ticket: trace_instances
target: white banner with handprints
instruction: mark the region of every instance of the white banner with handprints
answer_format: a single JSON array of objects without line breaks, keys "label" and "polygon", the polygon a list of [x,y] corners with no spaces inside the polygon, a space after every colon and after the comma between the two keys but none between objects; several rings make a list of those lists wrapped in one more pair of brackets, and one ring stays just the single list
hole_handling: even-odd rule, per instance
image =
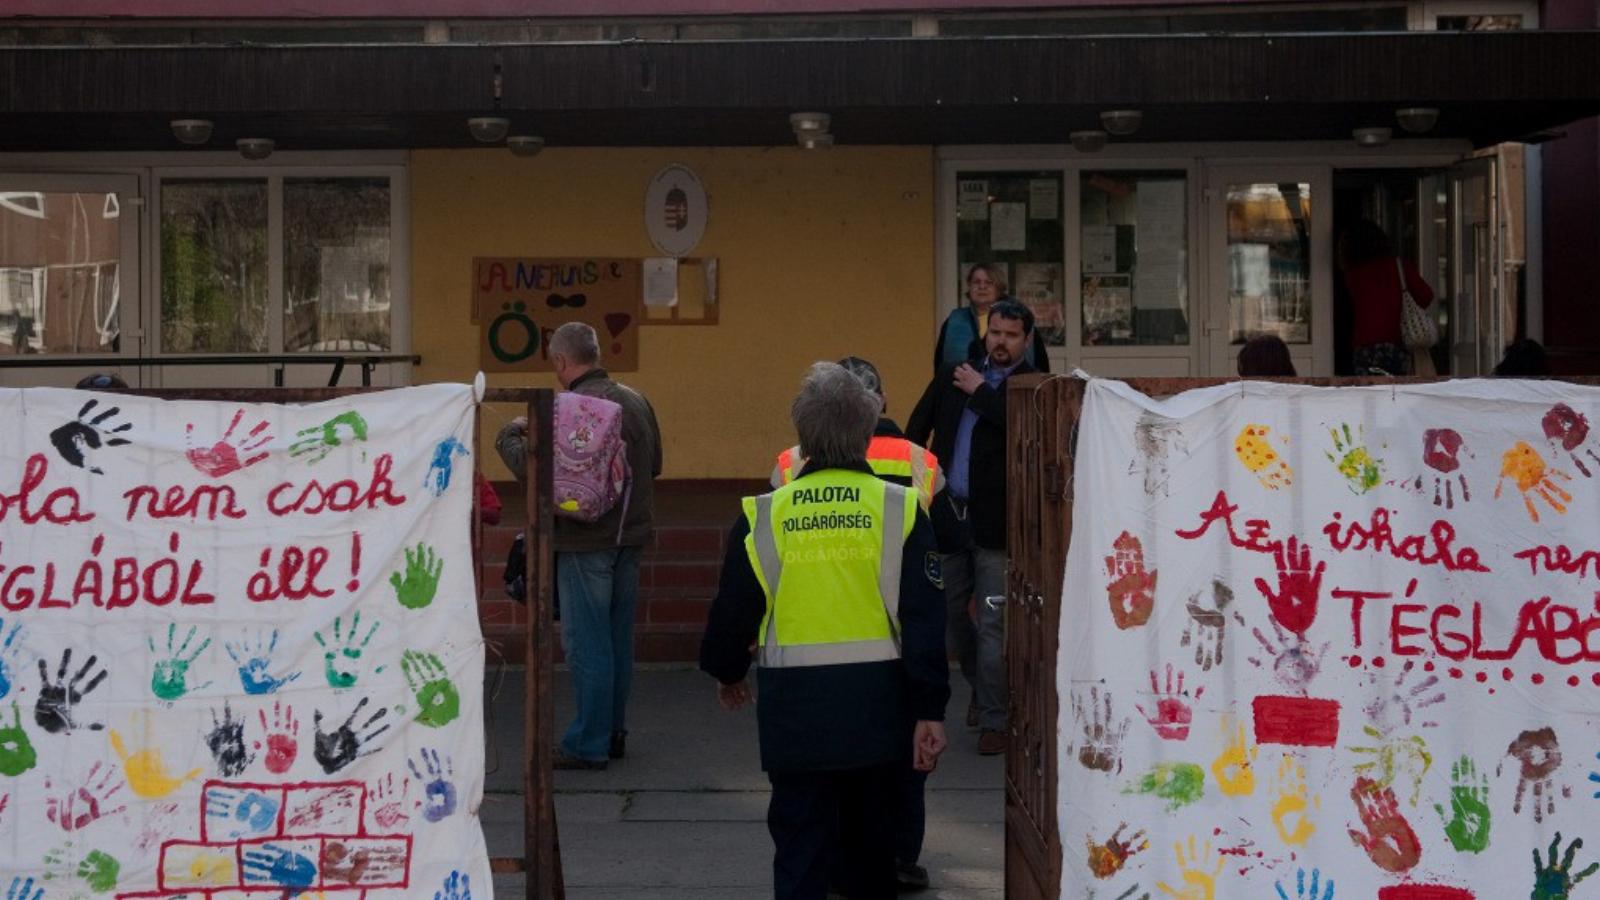
[{"label": "white banner with handprints", "polygon": [[1600,700],[1600,446],[1588,423],[1600,414],[1600,390],[1558,383],[1482,381],[1336,389],[1248,383],[1198,390],[1157,402],[1113,381],[1089,383],[1077,445],[1072,542],[1066,569],[1057,688],[1060,696],[1059,819],[1065,855],[1062,897],[1325,900],[1562,900],[1600,868],[1596,829]]},{"label": "white banner with handprints", "polygon": [[493,895],[478,810],[483,783],[482,643],[476,615],[470,540],[473,398],[468,386],[440,385],[368,394],[305,406],[175,401],[55,389],[0,390],[0,567],[0,891],[7,900],[76,896],[233,898],[273,896],[426,897],[455,900]]}]

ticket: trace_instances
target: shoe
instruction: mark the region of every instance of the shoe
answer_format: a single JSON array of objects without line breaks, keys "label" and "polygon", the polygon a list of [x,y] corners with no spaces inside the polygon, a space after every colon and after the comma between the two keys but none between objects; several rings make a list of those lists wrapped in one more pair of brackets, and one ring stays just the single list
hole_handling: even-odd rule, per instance
[{"label": "shoe", "polygon": [[967,727],[972,728],[976,728],[979,723],[979,710],[975,694],[971,699],[967,709],[965,722]]},{"label": "shoe", "polygon": [[926,868],[914,863],[896,862],[896,881],[901,892],[920,891],[929,887],[930,881]]},{"label": "shoe", "polygon": [[605,760],[588,760],[570,756],[558,749],[554,753],[552,759],[553,768],[559,770],[605,770],[609,763]]},{"label": "shoe", "polygon": [[977,752],[981,755],[996,755],[1004,753],[1008,746],[1008,738],[1005,732],[994,730],[982,730],[977,745]]},{"label": "shoe", "polygon": [[626,739],[628,732],[624,730],[612,732],[610,742],[608,754],[610,760],[619,760],[625,758],[626,754]]}]

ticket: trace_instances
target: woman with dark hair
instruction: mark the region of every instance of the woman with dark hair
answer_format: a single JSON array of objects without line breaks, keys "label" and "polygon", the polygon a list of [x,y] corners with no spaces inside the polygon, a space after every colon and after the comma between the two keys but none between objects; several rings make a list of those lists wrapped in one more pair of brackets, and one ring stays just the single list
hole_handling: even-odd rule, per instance
[{"label": "woman with dark hair", "polygon": [[1514,342],[1507,347],[1503,358],[1493,371],[1496,377],[1529,377],[1546,376],[1550,374],[1546,352],[1542,345],[1537,341],[1529,338]]},{"label": "woman with dark hair", "polygon": [[1288,346],[1277,335],[1262,335],[1250,339],[1240,350],[1237,360],[1238,374],[1242,377],[1294,377],[1298,375],[1292,362]]},{"label": "woman with dark hair", "polygon": [[1401,327],[1402,293],[1408,291],[1419,307],[1428,308],[1435,296],[1413,263],[1399,258],[1385,232],[1372,221],[1362,220],[1355,223],[1341,238],[1338,249],[1339,265],[1353,306],[1352,361],[1354,375],[1364,375],[1375,369],[1394,375],[1413,374],[1412,351],[1404,345]]},{"label": "woman with dark hair", "polygon": [[[934,354],[935,373],[944,365],[963,362],[983,354],[981,340],[986,332],[989,311],[995,302],[1008,298],[1005,271],[1001,264],[985,262],[973,265],[966,275],[968,305],[959,306],[949,314],[941,326]],[[1049,372],[1047,350],[1040,333],[1035,329],[1027,356],[1028,362],[1039,372]]]}]

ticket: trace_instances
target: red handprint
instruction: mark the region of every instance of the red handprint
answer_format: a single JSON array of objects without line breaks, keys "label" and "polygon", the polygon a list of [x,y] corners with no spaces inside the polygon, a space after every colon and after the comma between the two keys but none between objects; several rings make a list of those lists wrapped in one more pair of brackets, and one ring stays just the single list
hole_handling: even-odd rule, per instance
[{"label": "red handprint", "polygon": [[258,712],[263,729],[267,734],[266,743],[265,764],[269,772],[282,775],[291,769],[296,759],[298,751],[297,739],[299,723],[293,714],[291,706],[280,706],[279,702],[275,701],[270,725],[264,708]]},{"label": "red handprint", "polygon": [[[1470,502],[1470,492],[1464,473],[1459,473],[1460,464],[1459,455],[1464,448],[1464,440],[1455,429],[1425,429],[1423,441],[1423,463],[1438,473],[1433,479],[1433,502],[1435,506],[1443,505],[1448,509],[1453,509],[1454,499],[1454,485],[1449,477],[1453,472],[1459,485],[1463,502]],[[1416,486],[1420,492],[1422,478],[1418,475]],[[1443,504],[1441,504],[1441,486],[1443,490]]]},{"label": "red handprint", "polygon": [[[1587,418],[1564,403],[1555,405],[1546,413],[1541,422],[1544,434],[1548,440],[1558,443],[1563,450],[1567,451],[1573,463],[1585,477],[1592,477],[1591,471],[1576,453],[1577,448],[1584,443],[1589,434],[1590,428]],[[1592,461],[1600,464],[1600,458],[1592,448],[1585,451]]]},{"label": "red handprint", "polygon": [[1303,636],[1317,616],[1321,581],[1327,563],[1319,562],[1312,569],[1310,548],[1291,536],[1286,543],[1279,543],[1274,548],[1274,557],[1278,572],[1278,588],[1275,593],[1263,578],[1255,578],[1255,584],[1267,601],[1272,618],[1289,631]]},{"label": "red handprint", "polygon": [[263,419],[235,444],[230,439],[245,413],[242,408],[237,411],[221,438],[208,448],[194,448],[193,443],[194,424],[190,422],[186,428],[186,441],[190,445],[186,453],[188,459],[197,470],[210,477],[219,478],[263,460],[269,455],[265,450],[241,461],[241,452],[247,455],[273,440],[273,435],[262,433],[270,426]]},{"label": "red handprint", "polygon": [[1113,579],[1108,585],[1108,598],[1114,622],[1120,630],[1144,625],[1153,613],[1157,575],[1156,569],[1145,570],[1141,541],[1125,530],[1113,543],[1114,554],[1105,557],[1107,573]]},{"label": "red handprint", "polygon": [[[109,804],[110,798],[125,786],[125,782],[118,780],[113,784],[118,770],[98,762],[91,768],[82,785],[75,790],[60,796],[49,796],[46,800],[46,817],[68,833],[79,831],[101,818],[122,812],[126,807],[122,805],[110,810],[102,809],[103,805]],[[46,792],[51,791],[52,785],[48,777],[45,782]],[[102,768],[106,768],[104,776],[96,780]]]},{"label": "red handprint", "polygon": [[[1150,676],[1152,692],[1156,697],[1156,712],[1153,716],[1136,703],[1136,708],[1163,740],[1185,740],[1189,733],[1193,715],[1189,704],[1183,699],[1184,673],[1179,671],[1174,685],[1173,668],[1169,662],[1165,670],[1165,691],[1159,686],[1156,672],[1152,669]],[[1205,687],[1198,687],[1193,695],[1197,699],[1203,692]]]},{"label": "red handprint", "polygon": [[1356,780],[1350,792],[1366,831],[1348,830],[1350,836],[1379,868],[1392,873],[1402,873],[1419,863],[1421,850],[1418,838],[1401,813],[1392,789],[1380,786],[1371,779],[1361,777]]}]

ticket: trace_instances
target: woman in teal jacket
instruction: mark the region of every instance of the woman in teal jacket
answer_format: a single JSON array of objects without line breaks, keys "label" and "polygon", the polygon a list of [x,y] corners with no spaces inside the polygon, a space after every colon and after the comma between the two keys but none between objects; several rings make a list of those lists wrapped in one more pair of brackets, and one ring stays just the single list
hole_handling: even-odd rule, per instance
[{"label": "woman in teal jacket", "polygon": [[[981,348],[972,346],[981,336],[979,325],[995,302],[1007,297],[1007,286],[1003,267],[994,263],[980,263],[973,266],[967,274],[967,305],[959,306],[949,314],[941,326],[934,354],[934,371],[949,363],[960,362],[981,354]],[[1027,360],[1038,372],[1049,373],[1049,362],[1046,347],[1039,331],[1035,329]]]}]

